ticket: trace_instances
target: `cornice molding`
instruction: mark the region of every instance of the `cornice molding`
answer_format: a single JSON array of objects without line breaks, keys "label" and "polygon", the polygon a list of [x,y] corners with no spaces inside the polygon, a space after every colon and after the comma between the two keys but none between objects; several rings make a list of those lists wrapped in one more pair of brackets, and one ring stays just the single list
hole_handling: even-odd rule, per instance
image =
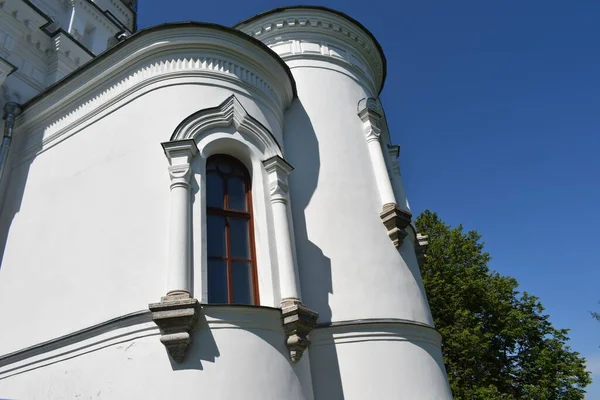
[{"label": "cornice molding", "polygon": [[10,376],[76,357],[111,346],[121,345],[144,337],[160,335],[159,329],[152,321],[152,316],[150,310],[144,310],[117,317],[89,327],[7,354],[0,355],[0,380]]},{"label": "cornice molding", "polygon": [[217,107],[201,110],[187,117],[175,130],[171,137],[171,141],[176,141],[188,139],[193,139],[197,143],[201,141],[202,134],[213,128],[232,126],[249,141],[259,148],[266,156],[271,157],[281,155],[281,149],[278,142],[269,130],[256,119],[248,113],[236,97],[233,94]]},{"label": "cornice molding", "polygon": [[390,318],[386,319],[374,318],[372,319],[365,319],[324,323],[318,324],[311,335],[312,345],[317,347],[327,345],[341,344],[374,340],[395,341],[403,341],[427,343],[439,346],[441,342],[441,336],[433,327],[426,324],[409,320]]},{"label": "cornice molding", "polygon": [[[239,33],[232,34],[224,28],[211,25],[184,24],[164,27],[129,40],[114,51],[95,59],[73,77],[69,76],[53,86],[43,95],[39,95],[24,105],[26,111],[20,121],[19,131],[33,135],[23,149],[23,156],[35,155],[74,133],[74,128],[80,129],[97,118],[110,107],[131,96],[140,96],[159,85],[166,85],[168,80],[195,77],[213,81],[209,85],[236,87],[241,91],[253,93],[258,101],[265,103],[278,114],[282,114],[291,102],[295,94],[294,85],[286,70],[274,56],[258,46],[247,45],[250,39]],[[76,108],[61,111],[66,105],[79,104]],[[109,81],[117,76],[121,78],[117,81]],[[54,115],[61,115],[57,120]]]},{"label": "cornice molding", "polygon": [[255,38],[264,42],[286,61],[296,58],[319,58],[332,62],[345,64],[350,67],[361,71],[373,84],[375,91],[374,95],[380,91],[384,83],[386,71],[386,61],[380,46],[368,30],[347,15],[321,7],[300,6],[277,9],[259,15],[237,24],[235,28],[240,30]]}]

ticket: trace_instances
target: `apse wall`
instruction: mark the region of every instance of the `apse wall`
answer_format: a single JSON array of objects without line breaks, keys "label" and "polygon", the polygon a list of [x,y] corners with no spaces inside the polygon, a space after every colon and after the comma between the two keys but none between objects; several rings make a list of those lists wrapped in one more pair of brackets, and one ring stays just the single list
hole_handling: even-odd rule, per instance
[{"label": "apse wall", "polygon": [[[386,62],[379,45],[366,29],[347,15],[317,7],[287,7],[263,13],[236,26],[239,29],[269,45],[290,67],[297,86],[298,98],[284,116],[284,138],[287,158],[296,170],[289,176],[298,265],[304,302],[320,314],[319,324],[311,334],[311,368],[316,398],[451,398],[440,351],[440,336],[435,330],[415,255],[414,235],[409,228],[405,239],[396,248],[379,216],[386,201],[381,186],[387,180],[397,206],[408,212],[400,178],[394,177],[389,167],[396,161],[391,156],[391,142],[378,97],[385,78]],[[378,155],[384,160],[378,165],[372,156]],[[364,114],[372,115],[377,122],[364,119]],[[396,178],[401,184],[390,184]]]}]

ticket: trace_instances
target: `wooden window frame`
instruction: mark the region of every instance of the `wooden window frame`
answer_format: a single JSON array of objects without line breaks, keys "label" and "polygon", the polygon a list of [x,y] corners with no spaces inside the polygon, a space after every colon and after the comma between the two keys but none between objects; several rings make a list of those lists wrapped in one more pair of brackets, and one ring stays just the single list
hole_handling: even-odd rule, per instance
[{"label": "wooden window frame", "polygon": [[[209,162],[215,161],[218,166],[219,161],[224,161],[238,167],[243,173],[243,178],[245,186],[246,207],[247,211],[229,209],[229,200],[227,180],[226,176],[231,175],[220,172],[218,168],[214,171],[206,172],[207,178],[209,173],[216,173],[220,175],[223,187],[223,208],[205,206],[207,217],[210,215],[225,217],[225,257],[208,256],[207,251],[207,260],[220,260],[226,262],[227,292],[227,296],[228,304],[240,304],[233,302],[233,290],[232,267],[232,262],[242,262],[249,263],[251,271],[250,274],[253,305],[260,305],[256,259],[253,210],[252,199],[252,181],[249,172],[243,163],[234,157],[223,154],[211,155],[207,160],[207,167]],[[250,259],[237,258],[231,257],[231,246],[229,217],[244,219],[248,220],[248,242]],[[210,288],[208,288],[208,300],[210,304]],[[211,189],[206,185],[207,191]],[[207,237],[207,249],[209,239]]]}]

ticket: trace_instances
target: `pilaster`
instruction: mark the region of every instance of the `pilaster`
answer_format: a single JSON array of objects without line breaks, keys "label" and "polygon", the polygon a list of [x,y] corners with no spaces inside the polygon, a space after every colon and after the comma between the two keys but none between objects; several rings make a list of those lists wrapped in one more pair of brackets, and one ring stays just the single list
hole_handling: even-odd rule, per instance
[{"label": "pilaster", "polygon": [[[358,107],[358,115],[363,123],[363,127],[376,182],[382,204],[382,208],[380,213],[380,217],[394,246],[400,247],[407,233],[404,230],[411,220],[412,215],[410,211],[399,208],[392,185],[392,178],[388,173],[380,138],[381,138],[382,111],[378,100],[370,98],[360,100]],[[399,150],[399,147],[395,147],[394,150]]]},{"label": "pilaster", "polygon": [[305,349],[310,345],[309,334],[316,324],[319,315],[302,304],[299,286],[298,270],[293,257],[293,247],[288,217],[289,190],[287,176],[294,169],[278,155],[263,162],[268,175],[269,189],[270,193],[277,253],[277,257],[280,281],[282,317],[284,330],[287,337],[286,343],[293,363],[299,361]]},{"label": "pilaster", "polygon": [[171,205],[170,219],[167,295],[161,298],[160,302],[149,305],[154,322],[158,325],[162,333],[161,341],[174,361],[182,363],[187,348],[191,342],[191,332],[198,317],[200,307],[198,300],[192,297],[191,290],[191,259],[190,210],[191,206],[190,193],[191,161],[198,151],[194,140],[184,140],[161,143],[169,163],[168,170],[170,181]]}]

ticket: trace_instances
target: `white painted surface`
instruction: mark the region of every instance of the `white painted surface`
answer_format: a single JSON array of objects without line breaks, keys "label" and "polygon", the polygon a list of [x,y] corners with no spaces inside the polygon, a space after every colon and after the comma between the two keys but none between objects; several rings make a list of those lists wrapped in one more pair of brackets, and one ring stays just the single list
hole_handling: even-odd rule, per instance
[{"label": "white painted surface", "polygon": [[[344,322],[344,328],[321,327],[313,332],[313,345],[298,364],[290,364],[278,309],[208,306],[195,331],[190,353],[181,367],[171,364],[152,324],[129,330],[121,343],[92,341],[89,354],[79,348],[71,359],[57,354],[72,345],[43,350],[59,362],[7,377],[23,365],[0,365],[0,396],[18,398],[72,398],[78,395],[111,398],[197,398],[313,399],[348,398],[450,398],[439,347],[410,237],[398,251],[392,244],[381,221],[376,170],[389,184],[388,165],[379,145],[379,166],[375,170],[357,107],[359,100],[376,96],[382,81],[382,64],[368,35],[340,15],[314,9],[282,11],[279,15],[262,17],[287,21],[269,31],[260,19],[243,29],[269,44],[290,67],[298,90],[294,100],[291,81],[275,55],[237,35],[201,26],[178,26],[159,30],[130,41],[29,106],[18,120],[9,188],[0,216],[0,242],[3,246],[0,274],[0,319],[11,322],[8,339],[0,341],[1,356],[146,307],[174,288],[188,290],[202,302],[206,303],[206,211],[205,162],[212,154],[231,154],[245,164],[251,176],[260,305],[278,307],[282,297],[300,297],[308,307],[320,313],[319,323]],[[191,169],[190,189],[172,192],[167,160],[159,143],[187,139],[194,139],[199,152],[188,161]],[[272,179],[262,162],[279,155],[295,168],[289,177],[289,202],[273,202]],[[191,265],[191,274],[169,273],[169,226],[192,237],[177,236],[174,248],[181,249],[171,264]],[[357,320],[390,319],[382,333],[359,324]]]},{"label": "white painted surface", "polygon": [[3,398],[22,399],[65,399],[88,398],[123,399],[194,399],[199,398],[233,400],[244,398],[308,400],[313,399],[310,375],[306,373],[308,358],[295,365],[289,362],[279,311],[274,309],[233,307],[213,307],[207,306],[194,334],[192,346],[183,364],[171,364],[165,350],[159,339],[158,329],[144,323],[119,333],[126,334],[126,342],[115,336],[100,336],[87,342],[88,348],[76,351],[74,358],[61,356],[58,352],[45,354],[53,359],[51,363],[26,366],[14,371],[6,371],[0,368],[0,393]]}]

